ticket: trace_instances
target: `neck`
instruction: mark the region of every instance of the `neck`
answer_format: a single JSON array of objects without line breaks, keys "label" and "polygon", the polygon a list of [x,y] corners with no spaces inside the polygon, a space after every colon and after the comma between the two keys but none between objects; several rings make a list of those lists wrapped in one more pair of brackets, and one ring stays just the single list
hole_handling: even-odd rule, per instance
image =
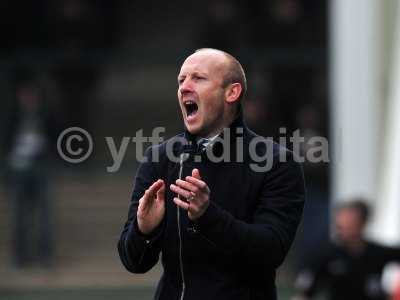
[{"label": "neck", "polygon": [[210,138],[220,134],[224,129],[225,128],[229,128],[231,124],[235,121],[235,119],[239,117],[239,114],[228,114],[224,116],[223,117],[223,121],[220,126],[209,132],[203,134],[201,133],[197,135],[197,137],[202,138]]},{"label": "neck", "polygon": [[364,240],[361,238],[359,238],[346,243],[346,247],[352,254],[356,255],[362,252],[364,248],[365,244]]},{"label": "neck", "polygon": [[243,121],[243,116],[240,110],[237,114],[233,114],[228,117],[226,121],[224,121],[222,125],[216,129],[211,131],[207,133],[199,133],[195,135],[186,130],[185,133],[187,139],[194,141],[199,138],[208,138],[213,137],[222,133],[224,129],[225,128],[229,128],[239,126],[244,126]]}]

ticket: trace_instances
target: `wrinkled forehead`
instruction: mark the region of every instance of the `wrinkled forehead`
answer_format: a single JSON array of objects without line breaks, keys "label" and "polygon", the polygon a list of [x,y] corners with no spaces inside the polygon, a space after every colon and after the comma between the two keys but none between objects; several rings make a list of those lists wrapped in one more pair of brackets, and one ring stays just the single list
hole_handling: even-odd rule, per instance
[{"label": "wrinkled forehead", "polygon": [[195,72],[213,75],[221,76],[226,72],[227,64],[227,58],[222,54],[217,52],[205,51],[201,51],[193,54],[188,57],[184,62],[181,67],[179,75],[183,75],[190,74]]}]

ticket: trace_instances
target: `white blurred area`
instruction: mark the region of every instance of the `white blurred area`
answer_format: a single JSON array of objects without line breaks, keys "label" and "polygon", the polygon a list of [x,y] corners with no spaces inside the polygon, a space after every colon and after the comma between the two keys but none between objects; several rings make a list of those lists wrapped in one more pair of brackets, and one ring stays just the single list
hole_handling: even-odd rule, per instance
[{"label": "white blurred area", "polygon": [[368,231],[369,238],[386,245],[400,245],[400,6],[397,0],[332,0],[330,10],[330,33],[331,41],[330,59],[331,71],[330,75],[331,101],[331,132],[334,142],[334,161],[331,165],[333,205],[351,198],[361,196],[371,200],[370,204],[374,212]]}]

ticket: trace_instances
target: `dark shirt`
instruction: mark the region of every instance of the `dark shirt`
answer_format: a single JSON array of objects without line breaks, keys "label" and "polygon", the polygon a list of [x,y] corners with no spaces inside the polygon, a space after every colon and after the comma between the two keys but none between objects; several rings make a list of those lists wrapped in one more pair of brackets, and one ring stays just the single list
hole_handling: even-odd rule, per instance
[{"label": "dark shirt", "polygon": [[308,268],[301,271],[296,283],[297,289],[304,295],[310,297],[314,295],[318,288],[324,283],[328,285],[328,293],[331,300],[382,300],[386,298],[381,286],[381,279],[382,271],[386,264],[391,261],[400,260],[400,249],[395,249],[381,246],[371,242],[365,242],[365,248],[357,255],[350,253],[345,247],[338,245],[331,245],[325,255],[314,264]]}]

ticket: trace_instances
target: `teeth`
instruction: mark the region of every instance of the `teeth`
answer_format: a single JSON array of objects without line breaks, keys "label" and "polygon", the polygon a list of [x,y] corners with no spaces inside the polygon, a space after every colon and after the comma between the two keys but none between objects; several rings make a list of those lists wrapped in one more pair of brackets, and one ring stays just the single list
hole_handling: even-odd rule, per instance
[{"label": "teeth", "polygon": [[184,104],[187,105],[195,104],[195,102],[191,100],[186,101]]}]

